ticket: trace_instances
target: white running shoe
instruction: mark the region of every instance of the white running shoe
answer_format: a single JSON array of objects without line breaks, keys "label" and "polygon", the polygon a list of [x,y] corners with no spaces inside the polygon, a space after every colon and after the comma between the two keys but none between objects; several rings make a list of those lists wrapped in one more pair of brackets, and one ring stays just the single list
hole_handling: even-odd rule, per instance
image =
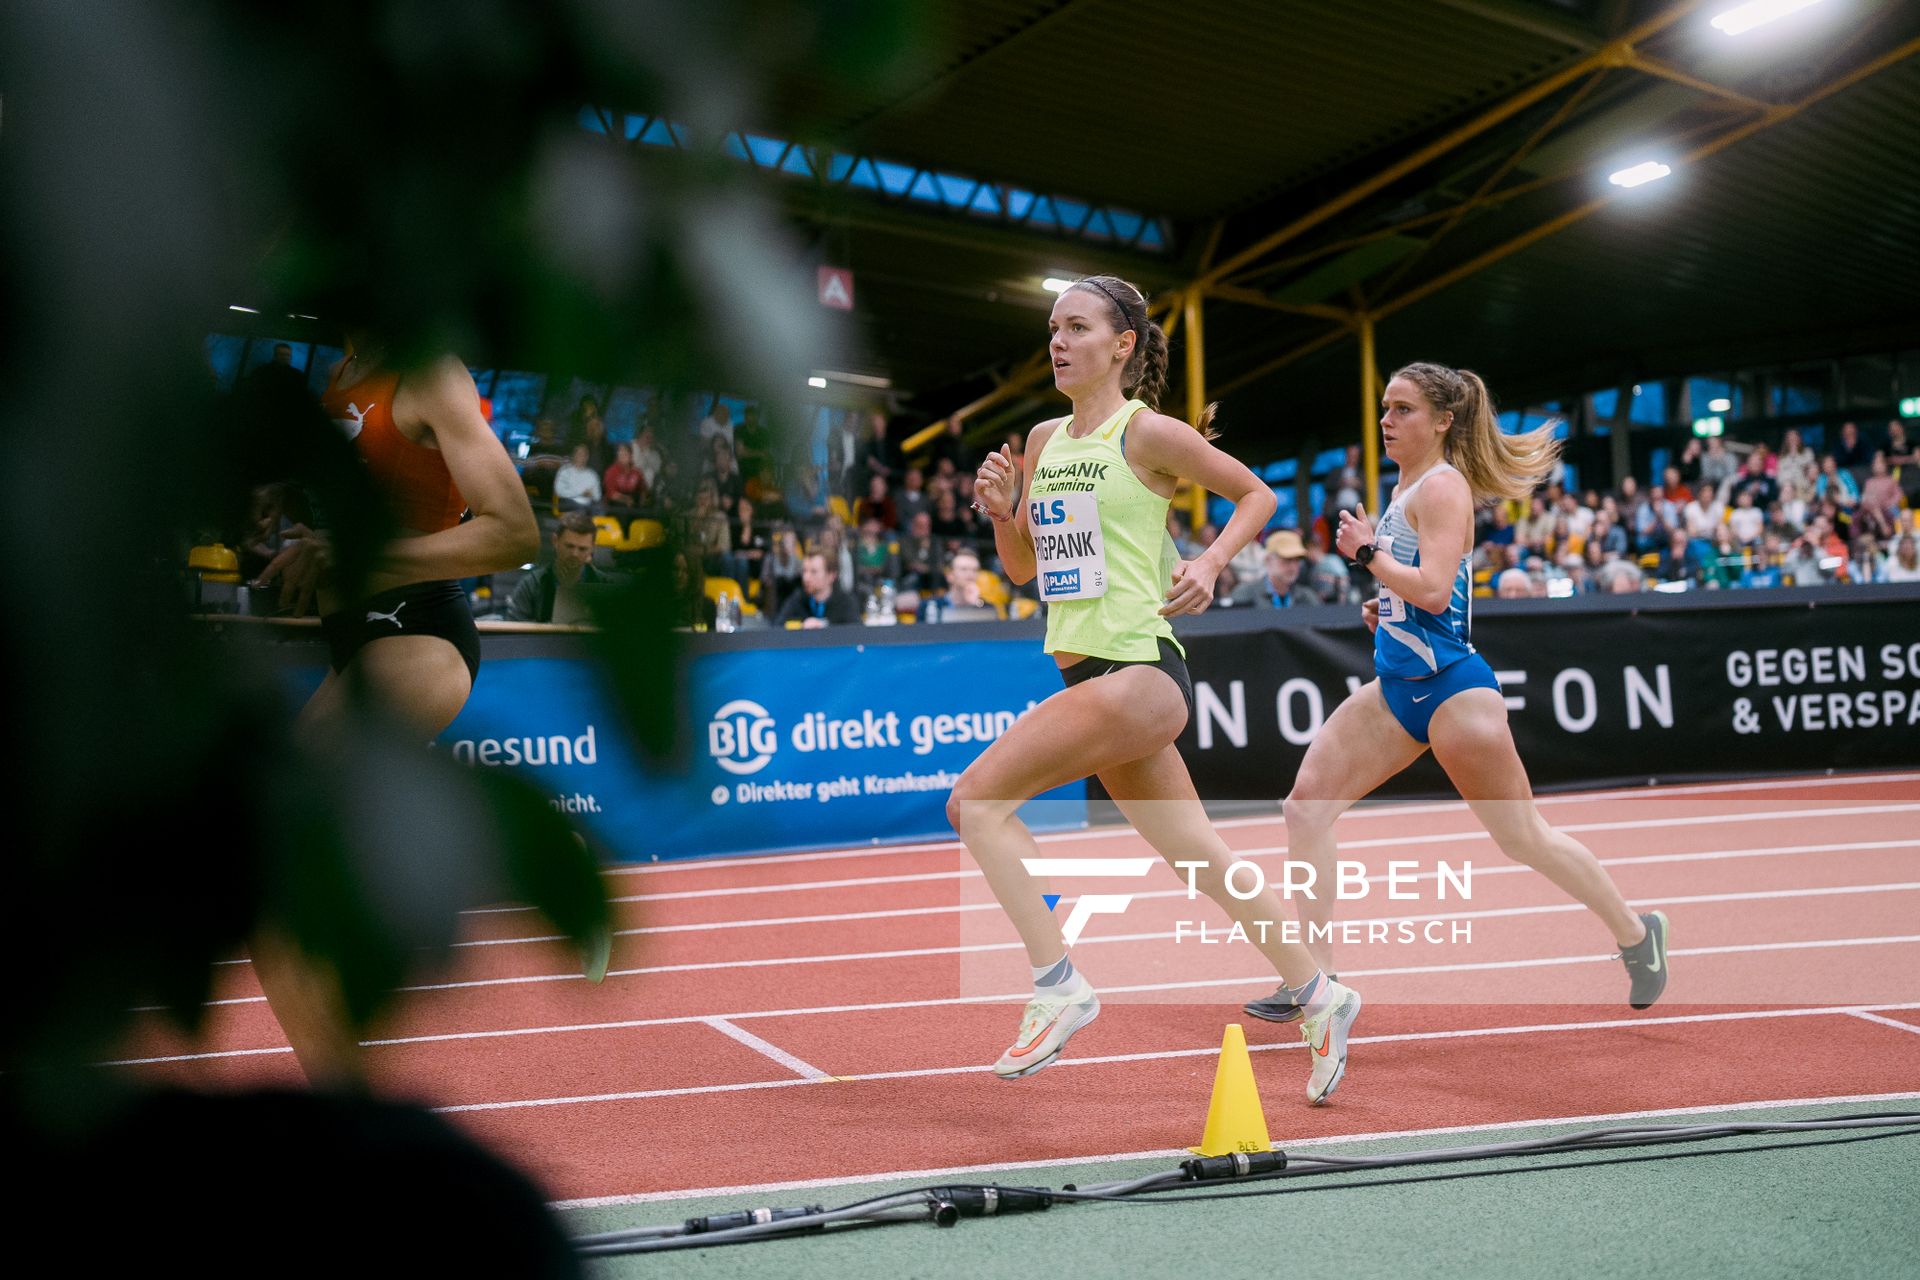
[{"label": "white running shoe", "polygon": [[1026,1005],[1016,1040],[1000,1057],[991,1069],[1002,1079],[1015,1079],[1035,1073],[1056,1061],[1069,1038],[1079,1029],[1096,1019],[1100,1009],[1099,997],[1086,979],[1077,975],[1075,982],[1058,995],[1037,995]]},{"label": "white running shoe", "polygon": [[1349,1031],[1362,1007],[1362,1000],[1358,993],[1335,982],[1330,984],[1329,998],[1319,1013],[1302,1019],[1302,1034],[1311,1056],[1312,1068],[1307,1088],[1307,1097],[1311,1105],[1323,1105],[1340,1084],[1346,1068]]}]

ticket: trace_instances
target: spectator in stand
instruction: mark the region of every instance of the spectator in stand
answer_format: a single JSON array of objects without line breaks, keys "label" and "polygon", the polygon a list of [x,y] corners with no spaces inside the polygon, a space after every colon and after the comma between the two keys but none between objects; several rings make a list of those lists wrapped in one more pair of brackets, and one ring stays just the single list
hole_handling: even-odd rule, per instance
[{"label": "spectator in stand", "polygon": [[1235,601],[1235,594],[1240,588],[1242,584],[1234,568],[1234,561],[1229,561],[1222,569],[1214,587],[1214,603],[1220,607],[1232,607]]},{"label": "spectator in stand", "polygon": [[856,493],[868,492],[872,478],[878,477],[892,484],[896,468],[892,448],[888,438],[888,423],[884,414],[874,412],[866,414],[862,424],[860,451],[856,461],[853,488]]},{"label": "spectator in stand", "polygon": [[1568,554],[1560,562],[1568,588],[1568,594],[1575,596],[1591,593],[1595,589],[1586,560],[1580,555]]},{"label": "spectator in stand", "polygon": [[791,594],[799,589],[801,582],[802,553],[797,533],[789,524],[776,526],[772,534],[769,549],[762,562],[762,609],[769,614],[776,614]]},{"label": "spectator in stand", "polygon": [[[925,488],[925,471],[920,468],[914,468],[906,471],[902,479],[902,490],[892,497],[897,510],[898,527],[903,529],[910,528],[916,515],[932,510],[932,500]],[[961,498],[956,494],[957,502]]]},{"label": "spectator in stand", "polygon": [[650,412],[648,420],[642,425],[631,447],[632,463],[641,473],[645,489],[651,495],[657,490],[659,478],[664,461],[657,442],[657,431]]},{"label": "spectator in stand", "polygon": [[556,503],[563,513],[570,510],[591,513],[598,510],[603,499],[599,473],[591,466],[589,446],[581,444],[574,447],[569,461],[556,472],[554,479],[554,494]]},{"label": "spectator in stand", "polygon": [[1856,528],[1877,539],[1890,540],[1897,529],[1902,495],[1898,483],[1891,474],[1886,453],[1875,453],[1869,467],[1869,476],[1862,487],[1855,513]]},{"label": "spectator in stand", "polygon": [[752,479],[771,467],[771,433],[762,423],[760,409],[756,403],[744,407],[741,420],[734,433],[734,450],[743,474]]},{"label": "spectator in stand", "polygon": [[615,448],[615,460],[606,470],[602,478],[604,501],[609,512],[629,516],[646,505],[646,480],[639,468],[634,465],[631,446],[622,443]]},{"label": "spectator in stand", "polygon": [[1630,545],[1627,532],[1617,524],[1611,514],[1602,511],[1595,519],[1588,538],[1587,547],[1598,547],[1603,557],[1610,559],[1626,557]]},{"label": "spectator in stand", "polygon": [[1747,557],[1735,541],[1729,524],[1722,523],[1713,531],[1711,551],[1706,560],[1702,576],[1704,585],[1721,588],[1734,586],[1747,567]]},{"label": "spectator in stand", "polygon": [[932,531],[937,538],[968,538],[972,531],[971,526],[961,518],[956,498],[951,488],[940,490],[935,502],[932,524]]},{"label": "spectator in stand", "polygon": [[1603,594],[1631,594],[1640,592],[1644,586],[1644,576],[1638,566],[1623,560],[1616,560],[1607,562],[1594,577],[1594,589]]},{"label": "spectator in stand", "polygon": [[1752,487],[1740,489],[1734,508],[1728,517],[1728,524],[1735,540],[1741,547],[1751,549],[1759,543],[1765,524],[1764,512],[1756,505],[1756,493]]},{"label": "spectator in stand", "polygon": [[1515,526],[1515,542],[1532,549],[1542,548],[1552,530],[1552,517],[1545,497],[1537,492],[1530,499],[1527,513]]},{"label": "spectator in stand", "polygon": [[1779,524],[1790,524],[1797,528],[1803,527],[1806,522],[1809,508],[1807,499],[1811,488],[1802,488],[1798,482],[1782,483],[1780,499],[1770,514],[1770,519]]},{"label": "spectator in stand", "polygon": [[1668,466],[1663,473],[1663,486],[1669,500],[1677,504],[1682,508],[1693,499],[1693,489],[1683,479],[1680,468],[1676,466]]},{"label": "spectator in stand", "polygon": [[702,483],[711,482],[715,489],[717,498],[723,510],[733,510],[744,493],[744,478],[737,464],[731,439],[716,435],[707,442],[707,454],[702,473]]},{"label": "spectator in stand", "polygon": [[933,535],[931,512],[922,511],[911,518],[908,536],[901,545],[899,556],[902,587],[923,595],[937,592],[943,581],[940,572],[941,557],[937,540]]},{"label": "spectator in stand", "polygon": [[1655,485],[1646,499],[1638,503],[1628,515],[1634,554],[1641,555],[1658,552],[1666,543],[1669,530],[1680,513],[1679,508],[1668,500],[1663,486]]},{"label": "spectator in stand", "polygon": [[848,543],[847,528],[836,520],[830,518],[822,522],[815,534],[810,547],[811,552],[824,556],[834,571],[834,578],[841,593],[852,593],[855,582],[854,563]]},{"label": "spectator in stand", "polygon": [[735,435],[735,426],[731,408],[716,395],[711,402],[709,412],[699,425],[698,434],[703,450],[710,448],[712,439],[723,438],[732,451]]},{"label": "spectator in stand", "polygon": [[1656,571],[1661,581],[1698,581],[1700,567],[1699,558],[1694,549],[1695,543],[1682,527],[1670,531],[1666,548],[1661,551],[1659,563]]},{"label": "spectator in stand", "polygon": [[1920,549],[1914,533],[1908,532],[1899,537],[1886,564],[1885,580],[1889,582],[1920,582]]},{"label": "spectator in stand", "polygon": [[592,565],[596,542],[596,530],[591,517],[579,512],[570,512],[562,516],[551,537],[552,560],[523,577],[514,588],[506,607],[507,621],[546,623],[552,622],[557,596],[580,583],[603,583],[610,580]]},{"label": "spectator in stand", "polygon": [[824,508],[827,496],[837,495],[850,503],[858,496],[853,488],[860,451],[860,443],[856,414],[850,410],[830,414],[825,443],[826,485],[822,499]]},{"label": "spectator in stand", "polygon": [[760,576],[769,547],[768,537],[764,529],[756,525],[756,508],[750,499],[742,497],[735,506],[736,519],[730,530],[732,540],[735,576],[744,589],[749,581]]},{"label": "spectator in stand", "polygon": [[1488,527],[1484,540],[1502,546],[1514,543],[1516,536],[1515,528],[1510,519],[1505,502],[1498,502],[1491,507]]},{"label": "spectator in stand", "polygon": [[1715,436],[1707,438],[1703,452],[1699,452],[1699,441],[1691,442],[1682,459],[1698,456],[1698,479],[1700,488],[1717,490],[1738,471],[1739,461],[1727,451],[1721,438]]},{"label": "spectator in stand", "polygon": [[1769,529],[1764,537],[1761,550],[1741,576],[1738,586],[1749,589],[1778,587],[1784,584],[1785,576],[1783,566],[1785,558],[1784,549],[1779,533]]},{"label": "spectator in stand", "polygon": [[978,554],[971,550],[963,549],[954,553],[946,565],[945,574],[946,589],[944,594],[927,599],[921,606],[921,620],[931,623],[989,621],[997,618],[997,612],[981,595],[978,579],[981,568]]},{"label": "spectator in stand", "polygon": [[876,474],[869,477],[867,484],[867,493],[854,507],[854,517],[857,525],[863,525],[870,521],[877,521],[882,529],[889,531],[897,530],[900,522],[899,512],[889,492],[889,483],[884,476]]},{"label": "spectator in stand", "polygon": [[1841,466],[1836,455],[1830,454],[1821,459],[1821,470],[1816,483],[1815,496],[1824,501],[1829,500],[1849,511],[1858,503],[1860,492],[1859,486],[1851,471]]},{"label": "spectator in stand", "polygon": [[1736,474],[1731,489],[1732,501],[1737,505],[1739,497],[1744,494],[1751,494],[1755,505],[1763,511],[1777,498],[1778,488],[1766,467],[1772,459],[1764,444],[1757,444]]},{"label": "spectator in stand", "polygon": [[1321,603],[1309,585],[1300,581],[1307,562],[1307,550],[1297,531],[1282,529],[1265,539],[1263,554],[1263,574],[1238,586],[1230,598],[1235,605],[1266,609],[1281,609]]},{"label": "spectator in stand", "polygon": [[1818,459],[1813,450],[1806,446],[1799,429],[1790,429],[1785,434],[1773,476],[1783,493],[1791,484],[1803,493],[1811,492],[1819,469]]},{"label": "spectator in stand", "polygon": [[902,575],[897,544],[890,541],[880,521],[870,515],[861,523],[858,541],[854,549],[855,584],[858,591],[865,592],[877,589],[882,582],[891,581],[897,583]]},{"label": "spectator in stand", "polygon": [[738,578],[732,555],[731,523],[710,480],[703,479],[696,488],[692,510],[687,519],[686,544],[693,552],[704,575]]},{"label": "spectator in stand", "polygon": [[1849,569],[1850,581],[1860,584],[1881,583],[1887,581],[1884,557],[1880,549],[1879,541],[1873,535],[1864,533],[1854,540]]},{"label": "spectator in stand", "polygon": [[672,625],[682,627],[692,627],[705,630],[713,628],[716,612],[715,602],[705,594],[704,576],[696,570],[691,556],[684,550],[676,550],[673,555],[672,607],[670,613]]},{"label": "spectator in stand", "polygon": [[582,399],[575,413],[570,440],[574,446],[585,446],[588,450],[588,464],[596,471],[604,471],[611,461],[611,451],[605,423],[597,400],[590,395]]},{"label": "spectator in stand", "polygon": [[1725,519],[1725,510],[1714,489],[1703,484],[1694,494],[1692,499],[1684,509],[1684,524],[1689,536],[1695,539],[1710,541]]},{"label": "spectator in stand", "polygon": [[1353,587],[1349,567],[1343,558],[1329,550],[1329,543],[1317,534],[1308,540],[1309,562],[1303,573],[1309,589],[1321,601],[1331,604],[1353,603],[1357,595]]},{"label": "spectator in stand", "polygon": [[529,445],[529,455],[534,458],[547,457],[566,458],[570,452],[558,425],[551,416],[542,415],[536,419],[535,430]]},{"label": "spectator in stand", "polygon": [[1864,477],[1874,451],[1871,446],[1864,438],[1857,424],[1850,421],[1842,424],[1838,443],[1832,452],[1832,456],[1840,469],[1852,473],[1856,483]]},{"label": "spectator in stand", "polygon": [[1495,580],[1495,591],[1496,597],[1503,600],[1524,599],[1532,598],[1534,594],[1532,579],[1525,570],[1517,567],[1503,570]]},{"label": "spectator in stand", "polygon": [[788,597],[774,620],[780,625],[797,621],[804,629],[814,629],[832,625],[853,625],[860,620],[853,596],[837,587],[835,573],[826,555],[813,551],[804,557],[802,565],[802,588]]},{"label": "spectator in stand", "polygon": [[1894,420],[1887,423],[1887,442],[1884,451],[1889,467],[1910,507],[1920,507],[1920,457],[1908,440],[1905,422]]},{"label": "spectator in stand", "polygon": [[1543,549],[1548,558],[1562,560],[1568,556],[1578,557],[1585,545],[1586,538],[1573,532],[1569,517],[1564,513],[1556,516]]},{"label": "spectator in stand", "polygon": [[956,474],[972,474],[980,464],[978,452],[968,448],[964,441],[964,426],[958,419],[949,418],[942,433],[936,437],[931,446],[932,457],[936,465],[943,460],[951,462]]}]

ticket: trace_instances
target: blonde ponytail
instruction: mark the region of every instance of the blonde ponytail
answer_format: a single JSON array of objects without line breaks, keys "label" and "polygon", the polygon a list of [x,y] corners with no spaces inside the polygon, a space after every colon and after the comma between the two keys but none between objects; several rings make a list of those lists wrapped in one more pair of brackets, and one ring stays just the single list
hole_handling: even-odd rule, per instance
[{"label": "blonde ponytail", "polygon": [[1425,363],[1405,365],[1392,376],[1413,382],[1436,412],[1452,414],[1452,423],[1444,438],[1444,457],[1467,481],[1477,502],[1492,499],[1522,499],[1530,496],[1552,470],[1562,447],[1556,438],[1554,421],[1530,432],[1508,435],[1499,430],[1491,397],[1482,379],[1472,371]]}]

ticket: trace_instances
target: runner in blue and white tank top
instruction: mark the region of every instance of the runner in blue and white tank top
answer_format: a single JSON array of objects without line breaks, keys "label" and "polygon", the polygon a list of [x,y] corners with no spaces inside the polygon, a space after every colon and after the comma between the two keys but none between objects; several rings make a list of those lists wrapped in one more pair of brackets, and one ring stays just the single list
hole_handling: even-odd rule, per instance
[{"label": "runner in blue and white tank top", "polygon": [[[1630,977],[1629,1004],[1646,1009],[1667,983],[1667,918],[1659,911],[1637,916],[1590,850],[1547,825],[1534,801],[1528,776],[1515,748],[1499,683],[1470,640],[1470,554],[1476,501],[1526,498],[1552,467],[1559,450],[1550,428],[1510,437],[1499,432],[1487,391],[1476,374],[1427,363],[1400,369],[1385,387],[1380,424],[1386,453],[1399,465],[1402,482],[1376,530],[1362,510],[1340,513],[1337,550],[1369,570],[1379,583],[1378,597],[1364,606],[1363,617],[1374,637],[1376,679],[1341,704],[1313,740],[1284,806],[1289,857],[1310,862],[1322,878],[1335,868],[1334,822],[1342,812],[1430,750],[1505,855],[1538,871],[1594,913],[1613,936]],[[1323,968],[1330,970],[1330,899],[1295,896],[1309,947]],[[1246,1011],[1264,1017],[1269,1002],[1256,1000]]]}]

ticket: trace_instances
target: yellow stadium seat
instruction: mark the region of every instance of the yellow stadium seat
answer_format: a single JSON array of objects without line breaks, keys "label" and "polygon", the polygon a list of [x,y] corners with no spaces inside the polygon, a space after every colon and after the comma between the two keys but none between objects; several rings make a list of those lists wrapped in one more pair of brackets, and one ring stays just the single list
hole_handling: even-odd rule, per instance
[{"label": "yellow stadium seat", "polygon": [[979,570],[977,581],[978,587],[983,600],[1004,610],[1010,596],[1009,589],[999,576],[990,570]]},{"label": "yellow stadium seat", "polygon": [[745,597],[739,583],[734,578],[709,576],[705,580],[704,587],[707,598],[717,602],[721,595],[728,593],[744,603]]},{"label": "yellow stadium seat", "polygon": [[237,554],[223,544],[216,543],[193,547],[189,553],[188,568],[206,582],[237,584],[241,581]]},{"label": "yellow stadium seat", "polygon": [[666,540],[665,526],[659,521],[643,518],[632,520],[623,549],[628,550],[641,550],[661,546]]},{"label": "yellow stadium seat", "polygon": [[619,520],[613,516],[593,516],[593,522],[596,530],[595,541],[596,546],[617,547],[624,538]]},{"label": "yellow stadium seat", "polygon": [[1038,601],[1027,597],[1020,597],[1012,600],[1010,606],[1010,616],[1015,620],[1022,620],[1032,617],[1038,613],[1040,606]]},{"label": "yellow stadium seat", "polygon": [[838,495],[831,495],[829,499],[829,507],[832,514],[843,525],[851,526],[853,522],[852,512],[846,500]]}]

